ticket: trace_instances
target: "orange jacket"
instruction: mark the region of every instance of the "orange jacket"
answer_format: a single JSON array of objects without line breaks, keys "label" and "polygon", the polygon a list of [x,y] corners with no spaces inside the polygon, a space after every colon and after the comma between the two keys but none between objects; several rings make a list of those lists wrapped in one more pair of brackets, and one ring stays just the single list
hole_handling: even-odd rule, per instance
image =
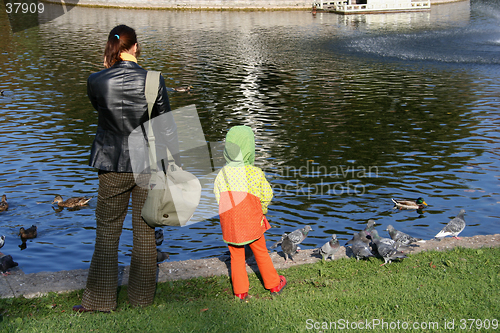
[{"label": "orange jacket", "polygon": [[223,239],[227,243],[235,245],[242,245],[247,244],[261,237],[270,227],[264,215],[267,211],[267,207],[271,200],[273,195],[270,185],[266,179],[263,171],[259,168],[254,166],[255,154],[255,139],[252,129],[247,126],[234,126],[228,131],[225,141],[224,156],[227,164],[222,169],[217,176],[214,185],[214,193],[219,204],[219,213]]},{"label": "orange jacket", "polygon": [[264,215],[267,211],[267,207],[271,200],[273,195],[271,187],[266,179],[263,171],[257,167],[249,165],[241,167],[237,167],[225,166],[218,174],[214,184],[214,193],[219,204],[219,213],[223,239],[227,243],[235,245],[242,245],[247,244],[261,237],[265,231],[269,229],[270,225]]}]

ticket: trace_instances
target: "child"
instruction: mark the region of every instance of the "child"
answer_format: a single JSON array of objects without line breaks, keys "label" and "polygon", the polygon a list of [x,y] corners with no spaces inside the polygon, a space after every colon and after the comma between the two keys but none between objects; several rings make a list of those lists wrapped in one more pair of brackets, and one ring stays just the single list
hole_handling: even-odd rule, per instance
[{"label": "child", "polygon": [[255,143],[254,134],[249,126],[235,126],[230,129],[226,136],[224,154],[226,164],[217,175],[214,185],[214,193],[219,204],[219,213],[223,239],[228,245],[231,258],[231,279],[235,296],[244,301],[248,296],[249,282],[246,270],[244,246],[248,244],[254,255],[266,289],[269,289],[272,294],[279,293],[286,285],[286,278],[277,274],[267,249],[264,233],[270,226],[264,214],[267,213],[267,207],[273,196],[272,190],[266,179],[263,171],[259,168],[254,166],[255,154]]}]

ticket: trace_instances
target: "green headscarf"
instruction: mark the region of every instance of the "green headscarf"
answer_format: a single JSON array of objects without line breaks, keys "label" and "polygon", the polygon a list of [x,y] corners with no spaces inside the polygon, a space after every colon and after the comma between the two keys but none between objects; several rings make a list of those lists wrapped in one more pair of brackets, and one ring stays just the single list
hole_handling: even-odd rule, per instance
[{"label": "green headscarf", "polygon": [[255,140],[253,132],[250,127],[242,125],[243,126],[234,126],[227,132],[225,143],[224,155],[227,165],[235,167],[239,167],[247,165],[253,165],[255,158]]}]

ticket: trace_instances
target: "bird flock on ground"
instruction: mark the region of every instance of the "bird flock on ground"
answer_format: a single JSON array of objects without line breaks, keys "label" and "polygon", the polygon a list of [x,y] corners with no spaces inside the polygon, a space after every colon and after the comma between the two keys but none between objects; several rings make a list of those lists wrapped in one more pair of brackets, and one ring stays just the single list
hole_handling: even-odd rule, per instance
[{"label": "bird flock on ground", "polygon": [[[87,206],[91,198],[81,197],[74,197],[64,200],[60,195],[56,195],[52,203],[58,207],[53,209],[58,212],[65,208],[69,210],[77,210],[85,206]],[[36,238],[38,235],[38,229],[36,225],[32,225],[30,228],[20,227],[18,235],[23,243],[19,246],[22,250],[26,248],[26,243],[28,240]],[[8,269],[18,266],[18,263],[14,261],[11,255],[6,255],[0,252],[0,273],[3,275],[9,275]],[[155,229],[155,238],[156,246],[160,246],[162,243],[164,238],[162,229]],[[9,205],[5,194],[1,196],[0,205],[0,213],[9,210]],[[161,251],[157,248],[157,262],[161,262],[165,260],[169,259],[169,254]],[[0,249],[4,246],[6,237],[2,234],[0,237]]]},{"label": "bird flock on ground", "polygon": [[[355,233],[345,246],[350,245],[351,256],[358,260],[373,257],[378,257],[384,260],[383,266],[395,260],[407,258],[405,251],[411,248],[413,243],[426,241],[395,229],[391,224],[385,229],[391,238],[381,238],[375,227],[376,222],[371,219],[367,221],[365,229]],[[284,233],[280,240],[271,245],[270,251],[280,246],[285,258],[285,263],[295,255],[301,249],[298,245],[302,243],[312,230],[311,226],[307,225],[288,233]],[[436,234],[435,239],[440,240],[445,237],[449,236],[459,239],[458,235],[463,231],[466,225],[464,217],[466,211],[462,209],[455,218],[451,220]],[[332,234],[329,240],[320,247],[313,250],[313,254],[321,256],[323,260],[334,259],[334,255],[341,247],[336,234]],[[58,194],[52,202],[60,209],[78,209],[87,205],[92,198],[76,197],[65,200]],[[428,204],[421,198],[414,200],[399,200],[391,199],[395,205],[394,209],[412,209],[421,210]],[[18,235],[22,241],[21,249],[26,248],[26,241],[37,237],[38,233],[37,226],[33,225],[28,228],[21,227]],[[4,275],[9,274],[7,270],[18,265],[13,259],[11,255],[6,255],[0,252],[0,272]],[[156,246],[160,246],[164,239],[163,230],[158,228],[155,232]],[[9,206],[5,193],[0,200],[0,212],[8,211]],[[157,249],[157,263],[169,259],[169,254]],[[4,246],[6,238],[3,234],[0,238],[0,249]]]},{"label": "bird flock on ground", "polygon": [[[420,242],[425,242],[423,239],[414,237],[404,232],[395,229],[392,225],[388,225],[385,231],[389,233],[390,238],[381,237],[375,228],[376,222],[371,219],[367,221],[365,229],[354,234],[352,238],[346,244],[351,254],[356,260],[365,259],[372,257],[378,257],[384,260],[384,263],[380,266],[388,264],[395,260],[407,258],[405,252],[411,249],[413,243]],[[284,233],[281,237],[281,239],[270,246],[270,251],[281,245],[281,248],[285,259],[285,263],[295,255],[301,249],[297,246],[302,243],[312,229],[308,224],[289,233]],[[465,213],[463,208],[454,219],[451,220],[436,234],[435,239],[440,240],[447,236],[449,236],[459,239],[458,235],[463,231],[466,225],[464,217]],[[322,246],[313,250],[312,253],[316,255],[321,255],[322,260],[326,260],[330,257],[334,261],[334,255],[341,248],[336,234],[333,234],[329,240]],[[394,209],[412,209],[421,210],[428,204],[421,198],[414,200],[399,200],[391,199],[394,204]]]}]

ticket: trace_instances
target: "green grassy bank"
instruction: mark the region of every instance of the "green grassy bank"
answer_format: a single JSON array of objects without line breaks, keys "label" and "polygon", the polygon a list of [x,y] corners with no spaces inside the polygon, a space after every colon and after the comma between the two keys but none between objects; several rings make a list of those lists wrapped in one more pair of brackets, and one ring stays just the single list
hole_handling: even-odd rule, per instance
[{"label": "green grassy bank", "polygon": [[0,332],[7,332],[291,332],[368,331],[373,332],[424,331],[431,332],[472,331],[491,332],[500,330],[500,248],[469,249],[457,248],[447,252],[432,251],[411,255],[407,259],[380,267],[381,261],[373,258],[368,261],[345,259],[298,266],[279,272],[287,277],[288,284],[281,295],[271,297],[255,274],[250,275],[250,299],[246,303],[233,298],[229,277],[225,276],[159,283],[154,305],[146,308],[132,308],[128,306],[125,286],[119,289],[118,310],[110,314],[96,313],[77,314],[72,311],[72,306],[80,303],[81,291],[64,294],[51,294],[45,297],[30,299],[0,299]]}]

